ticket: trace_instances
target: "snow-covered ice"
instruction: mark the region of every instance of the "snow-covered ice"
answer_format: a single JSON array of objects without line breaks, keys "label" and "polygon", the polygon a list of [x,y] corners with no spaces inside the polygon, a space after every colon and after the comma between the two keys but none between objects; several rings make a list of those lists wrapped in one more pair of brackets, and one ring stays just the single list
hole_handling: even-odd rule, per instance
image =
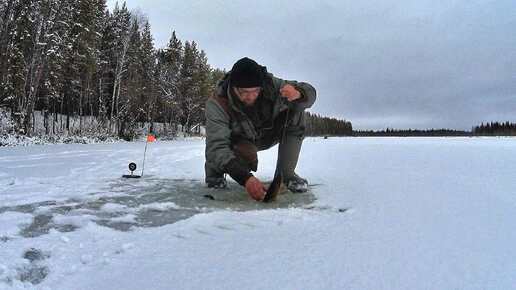
[{"label": "snow-covered ice", "polygon": [[[297,172],[312,182],[311,194],[294,195],[286,192],[274,205],[253,202],[238,185],[232,184],[229,191],[217,192],[203,188],[204,140],[195,139],[153,143],[149,145],[144,178],[131,180],[120,179],[131,160],[141,165],[144,143],[54,145],[0,148],[0,289],[516,289],[516,138],[328,138],[306,138]],[[273,178],[277,150],[260,151],[258,177],[265,181]],[[207,193],[215,195],[215,201],[203,197]]]}]

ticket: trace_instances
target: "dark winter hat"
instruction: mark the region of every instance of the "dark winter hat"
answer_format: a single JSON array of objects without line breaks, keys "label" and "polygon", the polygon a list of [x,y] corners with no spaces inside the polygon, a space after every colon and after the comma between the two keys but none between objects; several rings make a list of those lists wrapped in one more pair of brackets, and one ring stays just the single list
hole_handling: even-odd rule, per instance
[{"label": "dark winter hat", "polygon": [[230,76],[231,78],[231,85],[234,87],[246,88],[255,87],[260,87],[263,85],[264,77],[264,68],[250,58],[244,57],[236,62],[233,66]]}]

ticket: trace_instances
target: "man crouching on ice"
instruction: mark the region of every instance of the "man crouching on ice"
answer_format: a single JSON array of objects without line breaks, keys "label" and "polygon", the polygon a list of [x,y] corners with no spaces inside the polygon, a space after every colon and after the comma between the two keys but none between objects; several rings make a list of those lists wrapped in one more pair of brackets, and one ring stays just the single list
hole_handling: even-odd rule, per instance
[{"label": "man crouching on ice", "polygon": [[252,198],[259,201],[263,199],[266,189],[260,180],[253,176],[252,171],[256,171],[258,166],[257,151],[268,149],[280,141],[282,129],[287,121],[285,137],[279,157],[282,161],[281,166],[284,182],[292,192],[302,192],[307,190],[308,184],[307,180],[298,176],[295,172],[305,131],[303,111],[312,106],[316,98],[316,91],[309,83],[282,80],[267,72],[266,67],[259,65],[253,60],[246,57],[237,61],[229,72],[218,83],[215,94],[206,103],[206,133],[205,170],[207,187],[223,188],[227,185],[224,174],[228,174],[237,182],[244,187]]}]

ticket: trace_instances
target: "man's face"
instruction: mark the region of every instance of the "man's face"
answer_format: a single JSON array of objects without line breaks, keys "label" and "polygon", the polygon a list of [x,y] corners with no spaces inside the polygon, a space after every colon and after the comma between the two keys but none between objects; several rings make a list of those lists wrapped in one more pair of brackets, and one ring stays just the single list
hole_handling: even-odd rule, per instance
[{"label": "man's face", "polygon": [[235,86],[234,90],[240,101],[246,106],[253,106],[261,91],[261,87],[243,88],[236,88]]}]

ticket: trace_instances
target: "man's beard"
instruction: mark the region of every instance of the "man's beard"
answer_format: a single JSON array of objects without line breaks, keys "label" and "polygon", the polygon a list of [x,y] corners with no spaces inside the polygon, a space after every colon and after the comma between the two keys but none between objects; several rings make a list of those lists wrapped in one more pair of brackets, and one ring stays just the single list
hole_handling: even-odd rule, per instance
[{"label": "man's beard", "polygon": [[248,107],[253,107],[256,103],[256,98],[252,103],[242,102],[243,103],[245,107],[250,108]]}]

